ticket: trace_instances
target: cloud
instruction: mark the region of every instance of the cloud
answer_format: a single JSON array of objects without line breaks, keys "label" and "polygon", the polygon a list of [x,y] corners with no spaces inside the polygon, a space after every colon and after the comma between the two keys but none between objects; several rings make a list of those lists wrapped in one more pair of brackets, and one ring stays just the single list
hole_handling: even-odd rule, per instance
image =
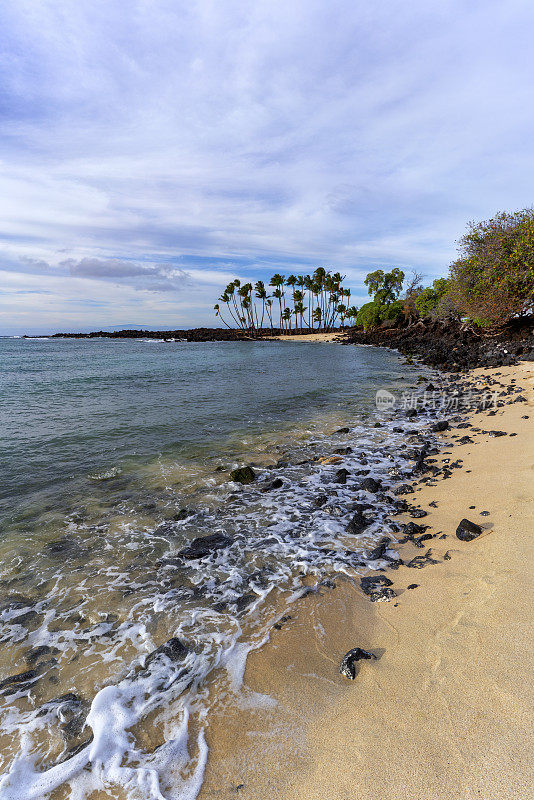
[{"label": "cloud", "polygon": [[[468,220],[532,204],[532,87],[534,55],[530,44],[534,7],[525,0],[450,0],[439,4],[426,2],[323,0],[260,0],[256,3],[160,0],[137,2],[127,16],[120,0],[96,0],[89,4],[58,0],[52,3],[21,0],[1,7],[0,77],[3,89],[0,104],[0,268],[21,273],[61,276],[66,282],[84,279],[88,297],[96,300],[99,286],[119,304],[122,288],[192,304],[201,292],[215,302],[218,286],[235,275],[265,278],[269,271],[294,271],[325,263],[351,276],[353,292],[363,294],[362,277],[372,267],[393,265],[421,269],[430,277],[442,273],[454,254],[454,244]],[[108,319],[112,325],[121,310],[111,303]],[[208,323],[208,311],[195,311],[199,322]]]}]

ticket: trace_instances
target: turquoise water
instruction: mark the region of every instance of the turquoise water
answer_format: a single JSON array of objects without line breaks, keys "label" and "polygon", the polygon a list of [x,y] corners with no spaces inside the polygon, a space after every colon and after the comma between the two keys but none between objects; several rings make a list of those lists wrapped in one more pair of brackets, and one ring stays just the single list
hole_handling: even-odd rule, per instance
[{"label": "turquoise water", "polygon": [[[406,386],[418,370],[401,365],[398,355],[381,349],[310,343],[268,342],[170,344],[129,340],[26,340],[0,339],[0,517],[0,800],[27,798],[126,798],[130,800],[193,800],[200,787],[208,753],[204,734],[213,704],[238,703],[247,653],[267,643],[273,624],[312,588],[330,587],[337,576],[352,577],[383,562],[370,559],[376,541],[394,529],[387,520],[393,506],[386,496],[374,498],[360,488],[358,475],[368,475],[389,484],[410,473],[406,436],[386,420],[377,430],[374,397],[378,387]],[[370,507],[367,529],[360,534],[346,532],[351,510],[360,496]],[[247,487],[230,481],[229,470],[243,463],[253,464],[258,479]],[[211,543],[202,556],[190,542],[208,535]],[[340,466],[348,471],[346,484],[335,477]],[[334,465],[320,460],[341,449]]]},{"label": "turquoise water", "polygon": [[0,451],[0,511],[9,518],[26,498],[57,496],[81,487],[88,472],[116,467],[130,461],[144,462],[162,454],[165,458],[204,459],[240,454],[231,445],[237,432],[253,436],[271,429],[290,427],[324,411],[347,408],[373,412],[374,391],[399,372],[397,356],[384,350],[311,343],[159,343],[130,340],[40,340],[0,339],[0,430],[3,436]]}]

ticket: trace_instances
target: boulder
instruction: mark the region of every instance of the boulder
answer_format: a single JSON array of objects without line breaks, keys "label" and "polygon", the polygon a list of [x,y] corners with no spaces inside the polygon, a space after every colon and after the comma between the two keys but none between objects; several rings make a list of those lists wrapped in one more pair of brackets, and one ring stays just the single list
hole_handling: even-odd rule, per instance
[{"label": "boulder", "polygon": [[179,551],[178,556],[187,560],[191,560],[203,558],[218,550],[226,547],[232,543],[233,539],[225,534],[217,533],[208,536],[200,537],[194,539],[189,546]]},{"label": "boulder", "polygon": [[463,518],[456,529],[456,534],[457,538],[463,541],[471,541],[482,534],[483,530],[479,525],[465,518]]},{"label": "boulder", "polygon": [[256,476],[254,470],[249,466],[245,466],[235,469],[230,472],[230,479],[235,482],[238,482],[244,484],[250,484],[255,480]]}]

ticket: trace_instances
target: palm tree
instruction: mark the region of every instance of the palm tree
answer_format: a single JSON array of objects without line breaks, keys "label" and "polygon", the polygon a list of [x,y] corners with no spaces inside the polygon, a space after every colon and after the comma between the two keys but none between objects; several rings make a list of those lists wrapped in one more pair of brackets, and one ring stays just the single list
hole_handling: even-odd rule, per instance
[{"label": "palm tree", "polygon": [[289,324],[285,327],[288,328],[290,332],[291,330],[291,318],[292,312],[290,308],[289,307],[285,307],[282,314],[282,320]]},{"label": "palm tree", "polygon": [[265,310],[265,304],[267,299],[267,295],[263,281],[257,281],[255,285],[256,295],[255,293],[256,298],[262,301],[262,307],[261,322],[259,326],[260,334],[263,329],[263,325]]},{"label": "palm tree", "polygon": [[273,296],[279,300],[280,318],[280,329],[282,330],[283,327],[282,322],[282,300],[284,297],[284,293],[282,288],[285,282],[285,276],[277,273],[272,276],[270,283],[271,286],[275,287],[275,291],[273,292]]},{"label": "palm tree", "polygon": [[215,316],[220,318],[223,323],[227,328],[231,329],[227,322],[223,318],[221,313],[219,304],[215,304],[214,307],[215,312]]}]

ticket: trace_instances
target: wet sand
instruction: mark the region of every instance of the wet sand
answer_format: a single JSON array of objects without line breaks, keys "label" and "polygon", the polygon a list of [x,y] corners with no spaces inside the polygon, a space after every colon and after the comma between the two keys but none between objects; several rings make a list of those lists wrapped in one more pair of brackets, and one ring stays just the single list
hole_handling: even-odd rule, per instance
[{"label": "wet sand", "polygon": [[[247,800],[261,800],[268,797],[290,800],[350,800],[366,797],[386,797],[392,800],[527,800],[532,794],[533,711],[532,602],[532,553],[534,465],[534,365],[527,362],[515,367],[472,373],[482,378],[499,372],[502,384],[515,377],[529,403],[506,405],[490,418],[484,413],[472,415],[473,426],[518,434],[495,438],[455,428],[443,435],[452,445],[441,457],[463,458],[463,467],[433,487],[424,486],[408,498],[430,512],[423,522],[448,537],[430,542],[438,564],[388,573],[399,596],[388,603],[371,604],[350,581],[299,602],[289,621],[273,635],[270,643],[249,657],[244,679],[251,692],[242,708],[219,716],[210,724],[208,740],[211,750],[201,800],[235,796]],[[344,652],[357,646],[372,650],[380,658],[362,663],[354,683],[340,676],[337,669]],[[463,516],[489,528],[473,542],[458,541],[454,532]],[[400,553],[405,560],[424,553],[408,542]],[[269,710],[253,690],[277,701],[277,708]],[[468,433],[473,444],[452,444],[452,436]]]}]

